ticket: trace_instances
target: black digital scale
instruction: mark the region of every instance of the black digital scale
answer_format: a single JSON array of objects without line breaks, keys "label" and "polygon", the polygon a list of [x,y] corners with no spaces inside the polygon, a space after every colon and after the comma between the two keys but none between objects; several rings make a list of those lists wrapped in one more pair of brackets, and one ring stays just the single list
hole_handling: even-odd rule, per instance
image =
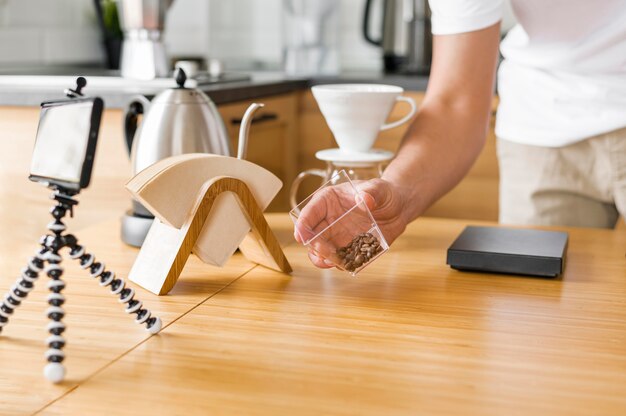
[{"label": "black digital scale", "polygon": [[465,271],[476,271],[549,277],[555,277],[563,273],[568,240],[568,234],[564,232],[496,227],[468,226],[464,230],[448,249],[447,262],[452,268]]}]

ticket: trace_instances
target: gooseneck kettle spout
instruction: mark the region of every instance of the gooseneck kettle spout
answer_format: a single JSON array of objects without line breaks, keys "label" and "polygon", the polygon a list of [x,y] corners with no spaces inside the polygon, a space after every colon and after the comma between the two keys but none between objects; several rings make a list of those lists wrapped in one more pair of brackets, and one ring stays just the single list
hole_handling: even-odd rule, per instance
[{"label": "gooseneck kettle spout", "polygon": [[245,112],[241,122],[240,130],[239,131],[238,144],[237,159],[245,159],[247,155],[248,140],[250,125],[253,119],[253,116],[256,111],[264,106],[264,104],[258,103],[252,103]]}]

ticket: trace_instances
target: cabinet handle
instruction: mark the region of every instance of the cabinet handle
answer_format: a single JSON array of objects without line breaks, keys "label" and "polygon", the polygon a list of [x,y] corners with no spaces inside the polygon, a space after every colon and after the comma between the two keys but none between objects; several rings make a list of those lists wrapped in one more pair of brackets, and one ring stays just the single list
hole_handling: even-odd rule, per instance
[{"label": "cabinet handle", "polygon": [[[278,119],[278,115],[274,113],[265,113],[258,116],[254,117],[253,117],[250,123],[253,124],[269,121]],[[234,118],[232,119],[231,120],[231,124],[234,125],[240,125],[242,121],[242,118]]]}]

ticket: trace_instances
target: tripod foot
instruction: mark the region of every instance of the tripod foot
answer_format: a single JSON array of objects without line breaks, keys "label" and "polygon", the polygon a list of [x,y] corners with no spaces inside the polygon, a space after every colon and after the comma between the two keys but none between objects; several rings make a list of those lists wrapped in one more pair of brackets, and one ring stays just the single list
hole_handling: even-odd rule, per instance
[{"label": "tripod foot", "polygon": [[36,252],[35,256],[30,258],[27,266],[22,271],[21,277],[17,279],[14,285],[5,296],[4,300],[0,302],[0,333],[2,332],[2,328],[7,325],[10,317],[18,306],[26,299],[27,295],[31,292],[38,277],[38,273],[43,270],[45,257],[48,251],[47,247]]},{"label": "tripod foot", "polygon": [[145,329],[152,334],[156,334],[161,331],[162,326],[162,322],[160,318],[158,317],[154,317],[150,319],[153,319],[152,323]]},{"label": "tripod foot", "polygon": [[148,309],[144,308],[142,302],[134,298],[136,292],[131,288],[127,288],[124,279],[116,278],[115,273],[111,271],[107,271],[104,263],[98,262],[93,254],[87,253],[84,247],[78,244],[76,239],[72,235],[72,243],[70,246],[70,257],[78,261],[81,268],[89,271],[91,277],[99,280],[101,286],[110,288],[110,293],[119,297],[118,302],[126,305],[125,312],[131,314],[136,314],[135,323],[146,326],[146,330],[152,334],[158,333],[162,327],[161,319],[152,315]]},{"label": "tripod foot", "polygon": [[65,377],[65,368],[62,364],[58,363],[48,363],[44,368],[44,375],[46,379],[53,383],[58,383],[62,381]]}]

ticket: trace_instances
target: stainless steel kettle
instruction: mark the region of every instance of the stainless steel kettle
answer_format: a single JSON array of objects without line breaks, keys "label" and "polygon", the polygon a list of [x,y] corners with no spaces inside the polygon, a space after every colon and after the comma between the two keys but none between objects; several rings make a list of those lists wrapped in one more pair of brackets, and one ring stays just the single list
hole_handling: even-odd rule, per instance
[{"label": "stainless steel kettle", "polygon": [[432,38],[428,0],[382,0],[382,15],[381,34],[380,38],[374,38],[370,32],[370,20],[373,15],[372,10],[373,0],[366,0],[363,21],[363,35],[366,41],[376,46],[382,47],[383,52],[384,68],[386,72],[395,73],[428,74],[430,68],[432,53]]},{"label": "stainless steel kettle", "polygon": [[[223,121],[215,105],[208,96],[198,89],[185,87],[186,76],[183,70],[179,68],[175,75],[178,87],[161,92],[150,102],[144,97],[133,100],[128,106],[125,117],[125,134],[131,160],[133,175],[162,159],[176,155],[188,153],[208,153],[232,156],[231,144]],[[153,219],[149,211],[137,202],[133,200],[133,208],[122,219],[122,240],[128,244],[135,246],[141,246]],[[145,117],[138,127],[139,115],[145,113]]]}]

